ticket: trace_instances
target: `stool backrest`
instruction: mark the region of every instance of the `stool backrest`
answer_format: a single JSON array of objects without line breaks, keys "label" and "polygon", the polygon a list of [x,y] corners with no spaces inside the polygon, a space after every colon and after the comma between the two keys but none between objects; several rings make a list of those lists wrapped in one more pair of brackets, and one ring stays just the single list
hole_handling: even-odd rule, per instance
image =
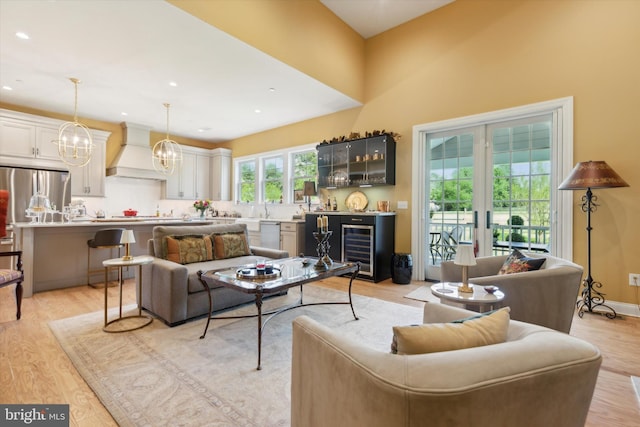
[{"label": "stool backrest", "polygon": [[125,229],[119,228],[115,228],[113,229],[106,229],[97,231],[92,241],[89,241],[89,245],[93,247],[106,246],[123,246],[120,242],[122,234]]}]

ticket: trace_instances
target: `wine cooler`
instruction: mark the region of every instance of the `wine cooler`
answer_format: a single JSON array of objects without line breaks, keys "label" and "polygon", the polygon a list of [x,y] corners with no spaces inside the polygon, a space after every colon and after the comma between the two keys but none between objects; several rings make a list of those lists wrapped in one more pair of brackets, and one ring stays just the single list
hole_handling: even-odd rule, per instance
[{"label": "wine cooler", "polygon": [[374,252],[375,248],[374,241],[374,229],[373,225],[364,225],[342,224],[342,262],[360,262],[360,271],[359,275],[373,278]]}]

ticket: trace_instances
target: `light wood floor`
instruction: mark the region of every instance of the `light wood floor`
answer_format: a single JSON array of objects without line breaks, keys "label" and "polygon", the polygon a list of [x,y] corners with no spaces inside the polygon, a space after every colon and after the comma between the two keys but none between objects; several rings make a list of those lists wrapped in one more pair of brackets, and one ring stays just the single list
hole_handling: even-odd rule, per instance
[{"label": "light wood floor", "polygon": [[[49,321],[104,309],[103,290],[81,286],[69,289],[39,293],[23,301],[22,320],[16,321],[12,287],[0,289],[0,402],[28,404],[65,403],[70,404],[71,426],[116,426],[114,421],[95,395],[76,371],[48,328]],[[629,317],[611,320],[597,315],[586,315],[581,319],[575,316],[571,334],[596,344],[603,354],[603,362],[586,425],[590,427],[640,426],[640,403],[634,394],[629,375],[640,376],[640,318]],[[407,299],[402,297],[426,283],[418,281],[408,285],[397,285],[388,280],[377,284],[361,281],[354,282],[354,293],[404,304],[421,307],[423,302]],[[124,304],[135,303],[135,292],[133,284],[130,280],[124,287]],[[326,288],[345,289],[345,278],[334,278],[320,283]],[[116,304],[117,288],[109,288],[110,304]]]}]

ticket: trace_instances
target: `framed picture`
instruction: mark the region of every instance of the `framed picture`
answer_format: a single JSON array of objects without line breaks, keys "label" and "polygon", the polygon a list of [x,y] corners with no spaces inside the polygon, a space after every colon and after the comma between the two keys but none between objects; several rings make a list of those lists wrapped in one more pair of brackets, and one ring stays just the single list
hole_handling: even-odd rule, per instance
[{"label": "framed picture", "polygon": [[303,190],[294,190],[294,201],[295,203],[304,202],[304,197]]}]

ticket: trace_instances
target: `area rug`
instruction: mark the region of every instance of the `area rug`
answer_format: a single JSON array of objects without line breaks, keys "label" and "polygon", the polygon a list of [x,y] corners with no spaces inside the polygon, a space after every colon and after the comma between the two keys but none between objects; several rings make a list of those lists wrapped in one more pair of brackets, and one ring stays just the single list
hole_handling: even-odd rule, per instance
[{"label": "area rug", "polygon": [[436,283],[430,283],[426,285],[416,289],[403,297],[405,298],[412,299],[420,301],[431,302],[436,302],[436,303],[440,302],[439,298],[435,296],[431,293],[431,286]]},{"label": "area rug", "polygon": [[[50,328],[78,371],[120,426],[288,426],[290,422],[291,323],[294,318],[304,314],[349,336],[367,346],[389,352],[393,326],[421,323],[422,309],[354,295],[354,306],[360,320],[354,320],[348,305],[327,305],[303,307],[283,313],[271,319],[263,332],[262,370],[257,371],[257,320],[253,318],[237,320],[213,320],[205,339],[200,339],[206,319],[197,320],[171,329],[157,319],[147,327],[130,332],[109,334],[102,331],[103,311],[50,322]],[[305,302],[329,301],[345,301],[347,294],[313,286],[305,286]],[[264,306],[278,306],[297,300],[298,292],[292,289],[287,296],[269,299]],[[236,314],[252,312],[256,309],[250,304],[232,312]],[[135,306],[127,306],[124,314],[136,312]]]}]

